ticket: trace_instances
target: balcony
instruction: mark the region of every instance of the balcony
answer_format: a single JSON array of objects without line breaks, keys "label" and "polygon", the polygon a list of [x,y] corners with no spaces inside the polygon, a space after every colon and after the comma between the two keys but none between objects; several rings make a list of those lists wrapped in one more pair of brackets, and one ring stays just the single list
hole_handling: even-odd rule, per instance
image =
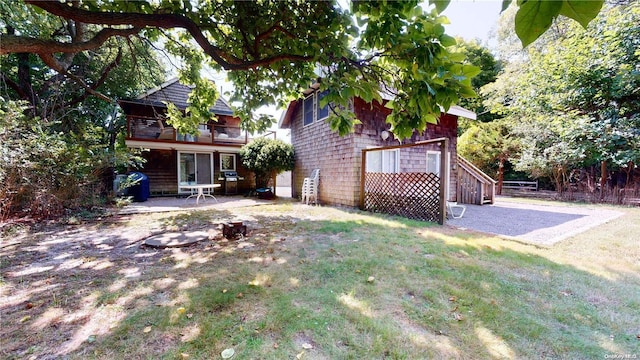
[{"label": "balcony", "polygon": [[203,124],[199,125],[199,135],[182,134],[178,133],[173,127],[167,125],[161,120],[150,118],[136,117],[128,119],[128,128],[127,139],[132,140],[184,143],[210,145],[214,144],[217,145],[245,145],[249,140],[248,134],[238,126],[233,126],[214,124]]}]

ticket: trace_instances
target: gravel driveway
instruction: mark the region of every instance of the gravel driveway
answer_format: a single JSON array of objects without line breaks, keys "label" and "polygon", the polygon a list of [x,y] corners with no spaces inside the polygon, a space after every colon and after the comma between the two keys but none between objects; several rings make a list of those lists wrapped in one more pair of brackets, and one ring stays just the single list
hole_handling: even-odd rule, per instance
[{"label": "gravel driveway", "polygon": [[622,215],[622,212],[586,206],[563,206],[541,205],[508,201],[497,199],[494,205],[466,205],[466,211],[462,219],[448,219],[446,223],[451,226],[494,234],[513,239],[543,246],[550,246],[562,240],[583,232],[591,228],[610,221]]}]

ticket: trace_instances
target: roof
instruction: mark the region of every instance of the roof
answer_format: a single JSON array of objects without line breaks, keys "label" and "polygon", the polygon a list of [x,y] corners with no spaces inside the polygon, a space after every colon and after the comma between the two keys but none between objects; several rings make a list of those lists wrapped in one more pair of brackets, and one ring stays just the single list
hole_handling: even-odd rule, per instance
[{"label": "roof", "polygon": [[[147,91],[136,98],[137,99],[121,100],[123,102],[160,107],[166,107],[165,102],[170,102],[183,111],[188,105],[187,101],[189,94],[194,87],[181,84],[177,78],[172,78],[161,85]],[[214,105],[210,108],[211,112],[218,115],[233,115],[233,110],[227,101],[220,96]]]},{"label": "roof", "polygon": [[[282,114],[279,120],[278,124],[278,128],[289,128],[294,113],[299,102],[298,100],[294,100],[289,103],[286,109]],[[446,112],[441,106],[440,110],[445,113],[474,120],[476,119],[476,114],[472,111],[456,105],[452,105]],[[303,92],[304,95],[307,96],[317,88],[317,87],[312,86]],[[382,96],[383,100],[391,100],[391,97],[389,97],[389,92],[383,90]]]}]

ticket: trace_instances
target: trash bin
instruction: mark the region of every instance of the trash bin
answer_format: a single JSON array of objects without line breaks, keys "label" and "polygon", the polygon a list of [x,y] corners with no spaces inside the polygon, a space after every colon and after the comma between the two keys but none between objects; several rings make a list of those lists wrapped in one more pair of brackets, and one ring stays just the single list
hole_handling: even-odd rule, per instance
[{"label": "trash bin", "polygon": [[128,188],[128,195],[133,197],[134,202],[142,202],[147,201],[150,194],[150,190],[148,177],[144,174],[139,172],[133,172],[129,174],[129,180],[135,184]]}]

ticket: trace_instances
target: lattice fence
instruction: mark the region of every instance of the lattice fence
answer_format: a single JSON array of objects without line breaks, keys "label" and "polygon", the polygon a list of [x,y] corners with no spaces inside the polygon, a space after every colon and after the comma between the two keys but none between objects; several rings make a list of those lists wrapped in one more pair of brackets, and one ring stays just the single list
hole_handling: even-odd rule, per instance
[{"label": "lattice fence", "polygon": [[[441,149],[448,149],[448,139],[441,138],[409,144],[368,149],[362,150],[362,160],[360,198],[360,208],[367,211],[390,214],[418,220],[445,223],[445,187],[448,183],[449,168],[446,166],[448,153]],[[436,159],[427,154],[441,153]],[[438,174],[444,174],[443,179]]]},{"label": "lattice fence", "polygon": [[439,195],[440,181],[439,177],[431,173],[379,173],[367,172],[365,176],[365,209],[372,212],[391,214],[413,219],[426,221],[439,222],[441,217],[440,210],[440,199]]}]

